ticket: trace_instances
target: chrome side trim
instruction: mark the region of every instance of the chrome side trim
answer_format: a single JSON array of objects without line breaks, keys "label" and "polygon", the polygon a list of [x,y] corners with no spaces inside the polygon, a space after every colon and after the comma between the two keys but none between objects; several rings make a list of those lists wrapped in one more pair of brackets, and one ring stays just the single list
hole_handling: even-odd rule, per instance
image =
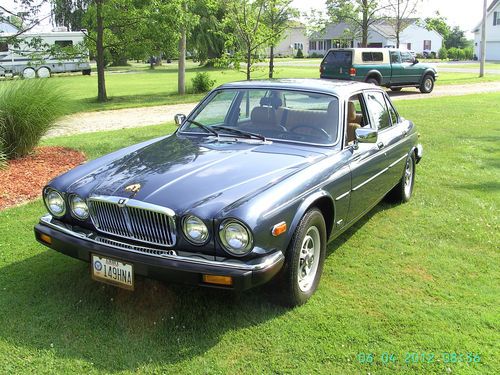
[{"label": "chrome side trim", "polygon": [[357,190],[377,177],[386,172],[389,168],[385,168],[371,177],[366,180],[362,183],[353,188],[352,191],[356,191]]},{"label": "chrome side trim", "polygon": [[408,155],[404,155],[389,165],[389,168],[391,168],[395,166],[397,164],[404,159],[408,157]]},{"label": "chrome side trim", "polygon": [[350,190],[342,194],[336,198],[335,197],[335,201],[337,201],[344,198],[345,197],[349,195],[351,191]]},{"label": "chrome side trim", "polygon": [[[158,255],[154,253],[146,254],[143,252],[132,249],[125,249],[122,247],[111,244],[104,244],[101,242],[92,238],[95,234],[91,232],[88,234],[75,232],[67,227],[56,224],[52,222],[52,217],[49,213],[40,218],[40,223],[50,228],[71,236],[94,243],[117,249],[165,259],[169,259],[181,262],[211,266],[223,269],[235,269],[249,271],[257,271],[265,269],[274,265],[280,262],[285,258],[281,251],[277,251],[265,257],[261,263],[249,264],[237,260],[231,259],[220,261],[210,260],[201,258],[199,254],[193,254],[193,256],[189,256],[173,255],[172,252],[166,254]],[[158,249],[150,249],[156,251]]]}]

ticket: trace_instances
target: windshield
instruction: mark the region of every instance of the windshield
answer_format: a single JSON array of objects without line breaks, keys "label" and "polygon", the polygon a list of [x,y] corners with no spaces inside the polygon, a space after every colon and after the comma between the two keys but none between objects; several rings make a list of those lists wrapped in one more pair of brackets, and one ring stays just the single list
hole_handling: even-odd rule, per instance
[{"label": "windshield", "polygon": [[207,134],[211,135],[215,132],[220,136],[229,136],[239,138],[271,139],[327,145],[336,143],[337,139],[339,118],[338,99],[333,96],[302,91],[295,91],[268,89],[227,89],[215,91],[186,121],[179,131],[183,133]]}]

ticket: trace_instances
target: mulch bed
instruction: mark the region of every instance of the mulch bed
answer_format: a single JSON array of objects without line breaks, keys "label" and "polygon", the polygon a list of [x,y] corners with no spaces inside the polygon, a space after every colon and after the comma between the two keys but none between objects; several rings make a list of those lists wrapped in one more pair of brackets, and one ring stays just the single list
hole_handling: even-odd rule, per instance
[{"label": "mulch bed", "polygon": [[63,147],[37,147],[32,154],[26,157],[9,161],[6,169],[0,169],[0,210],[26,202],[40,197],[42,189],[51,179],[81,164],[86,160],[85,156],[82,152]]}]

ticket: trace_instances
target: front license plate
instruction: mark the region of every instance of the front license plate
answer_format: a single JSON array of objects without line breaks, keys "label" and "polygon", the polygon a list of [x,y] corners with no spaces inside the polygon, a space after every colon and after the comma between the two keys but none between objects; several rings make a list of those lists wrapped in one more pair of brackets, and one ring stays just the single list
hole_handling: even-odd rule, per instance
[{"label": "front license plate", "polygon": [[101,256],[92,253],[91,258],[92,259],[91,266],[91,275],[94,280],[107,283],[126,289],[133,290],[134,288],[134,281],[133,264],[127,263],[119,260]]}]

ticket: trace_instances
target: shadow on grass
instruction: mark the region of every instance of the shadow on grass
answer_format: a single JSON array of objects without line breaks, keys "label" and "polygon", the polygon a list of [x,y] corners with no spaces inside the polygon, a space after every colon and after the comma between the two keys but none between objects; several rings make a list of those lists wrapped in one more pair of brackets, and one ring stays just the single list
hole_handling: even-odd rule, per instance
[{"label": "shadow on grass", "polygon": [[59,358],[71,358],[91,362],[96,369],[104,371],[134,370],[147,363],[171,364],[200,355],[219,343],[225,332],[261,324],[286,312],[285,308],[271,304],[265,290],[258,289],[239,294],[226,291],[177,285],[169,285],[148,279],[138,278],[135,292],[130,292],[92,281],[86,264],[48,250],[40,254],[1,269],[0,311],[3,321],[0,327],[0,337],[11,344],[38,351],[51,351]]}]

